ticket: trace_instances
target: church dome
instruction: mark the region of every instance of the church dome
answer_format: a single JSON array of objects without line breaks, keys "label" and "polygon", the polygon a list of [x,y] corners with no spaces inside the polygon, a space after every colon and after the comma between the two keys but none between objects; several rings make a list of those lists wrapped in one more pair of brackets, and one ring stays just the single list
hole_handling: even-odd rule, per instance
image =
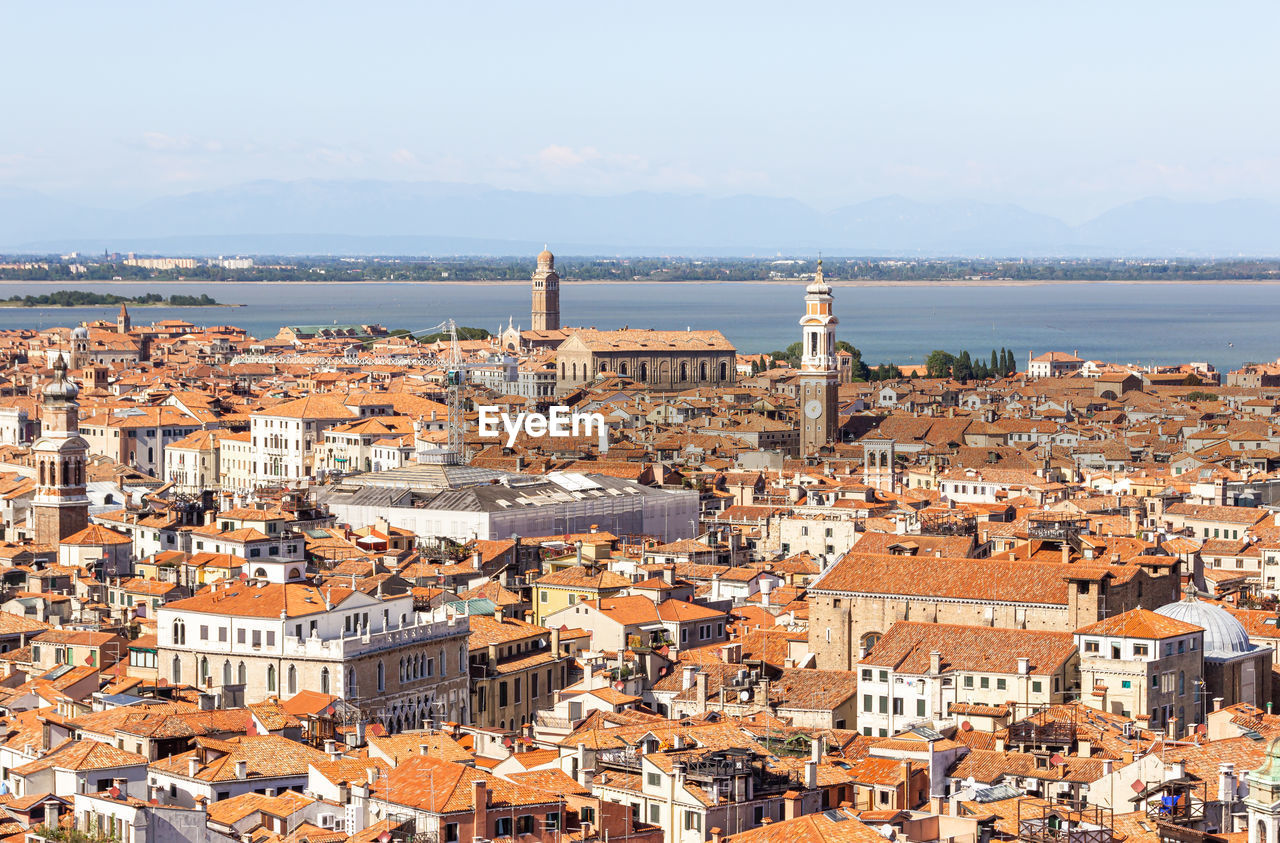
[{"label": "church dome", "polygon": [[539,266],[554,267],[554,256],[546,247],[538,254],[537,259]]},{"label": "church dome", "polygon": [[70,335],[72,339],[89,339],[89,331],[87,327],[83,325],[80,325],[73,329]]},{"label": "church dome", "polygon": [[71,401],[76,399],[78,395],[78,388],[75,383],[66,377],[66,362],[62,355],[58,353],[53,362],[54,379],[42,389],[42,395],[47,398]]},{"label": "church dome", "polygon": [[1189,597],[1183,600],[1163,606],[1156,610],[1158,614],[1198,626],[1204,629],[1203,644],[1205,656],[1223,658],[1250,652],[1255,649],[1243,625],[1226,610],[1218,606]]}]

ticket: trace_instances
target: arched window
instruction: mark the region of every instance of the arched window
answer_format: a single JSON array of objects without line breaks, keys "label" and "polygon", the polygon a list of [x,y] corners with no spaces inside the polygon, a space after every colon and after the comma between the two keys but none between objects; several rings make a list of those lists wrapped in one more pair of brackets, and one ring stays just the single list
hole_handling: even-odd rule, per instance
[{"label": "arched window", "polygon": [[563,380],[566,374],[566,367],[565,363],[561,362],[560,367],[560,375]]},{"label": "arched window", "polygon": [[293,695],[297,693],[297,676],[295,666],[291,664],[288,668],[287,675],[287,693]]},{"label": "arched window", "polygon": [[330,672],[328,667],[324,667],[321,672],[321,693],[325,694],[329,694],[331,690]]},{"label": "arched window", "polygon": [[39,485],[44,486],[48,485],[46,482],[46,463],[42,460],[39,464]]},{"label": "arched window", "polygon": [[721,362],[719,365],[719,379],[723,381],[728,379],[728,371],[726,362]]},{"label": "arched window", "polygon": [[237,680],[238,684],[245,685],[247,684],[247,669],[245,664],[242,660],[238,665],[237,670]]},{"label": "arched window", "polygon": [[619,363],[619,375],[624,377],[628,376],[629,370],[628,364],[625,362]]},{"label": "arched window", "polygon": [[578,380],[577,365],[576,361],[572,366],[572,380]]},{"label": "arched window", "polygon": [[72,485],[71,474],[71,467],[68,461],[62,464],[62,485],[67,486]]},{"label": "arched window", "polygon": [[84,485],[83,472],[83,463],[77,460],[75,465],[76,485],[79,486]]},{"label": "arched window", "polygon": [[356,674],[354,667],[348,669],[347,682],[347,697],[353,699],[358,696]]},{"label": "arched window", "polygon": [[179,656],[175,655],[172,664],[172,681],[175,683],[181,683],[181,661]]},{"label": "arched window", "polygon": [[881,634],[877,632],[864,634],[861,641],[861,647],[868,651],[868,652],[873,649],[881,638]]},{"label": "arched window", "polygon": [[231,664],[228,660],[223,662],[222,673],[222,685],[230,685],[232,682],[232,669]]},{"label": "arched window", "polygon": [[380,660],[377,665],[377,674],[376,679],[378,692],[383,692],[385,689],[385,672],[384,665]]},{"label": "arched window", "polygon": [[684,362],[680,363],[680,381],[683,382],[688,380],[688,364]]},{"label": "arched window", "polygon": [[181,620],[175,620],[173,624],[172,633],[173,644],[177,646],[181,646],[186,644],[185,623]]},{"label": "arched window", "polygon": [[708,379],[708,367],[706,361],[700,363],[699,370],[699,376],[700,380],[704,381]]},{"label": "arched window", "polygon": [[199,678],[202,684],[210,677],[209,666],[209,662],[207,657],[201,657],[199,664],[199,673],[198,671]]},{"label": "arched window", "polygon": [[818,353],[818,336],[816,332],[812,332],[810,335],[810,352],[811,356],[816,356]]},{"label": "arched window", "polygon": [[276,692],[276,671],[274,665],[268,665],[266,673],[266,687],[268,692]]},{"label": "arched window", "polygon": [[641,362],[639,365],[639,377],[641,381],[648,381],[648,367],[647,362]]}]

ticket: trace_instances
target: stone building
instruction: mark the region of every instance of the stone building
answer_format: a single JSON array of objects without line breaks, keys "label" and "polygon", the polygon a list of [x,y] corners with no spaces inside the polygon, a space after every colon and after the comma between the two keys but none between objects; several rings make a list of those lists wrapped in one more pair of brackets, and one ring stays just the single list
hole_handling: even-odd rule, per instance
[{"label": "stone building", "polygon": [[1169,557],[1136,557],[1125,565],[1090,562],[1059,563],[962,558],[901,556],[849,552],[810,587],[809,649],[816,655],[818,668],[845,670],[853,668],[893,624],[901,620],[1070,632],[1108,616],[1141,606],[1153,610],[1177,598],[1179,587],[1177,560]]},{"label": "stone building", "polygon": [[336,696],[362,708],[369,717],[393,731],[421,727],[425,719],[465,722],[469,721],[467,653],[469,630],[467,619],[414,611],[412,595],[381,598],[347,588],[252,580],[220,582],[193,597],[163,605],[157,613],[159,675],[162,681],[222,691],[223,699],[254,703],[272,696],[290,697],[305,689]]},{"label": "stone building", "polygon": [[1080,628],[1075,636],[1080,655],[1081,693],[1092,696],[1097,706],[1108,712],[1126,717],[1149,714],[1149,727],[1157,729],[1167,726],[1175,716],[1181,724],[1202,722],[1202,654],[1205,633],[1201,627],[1143,609],[1134,609]]},{"label": "stone building", "polygon": [[723,387],[736,383],[735,348],[719,331],[664,331],[632,329],[605,331],[592,328],[574,330],[556,351],[558,390],[562,392],[588,383],[603,373],[611,373],[656,390],[679,391],[702,387]]}]

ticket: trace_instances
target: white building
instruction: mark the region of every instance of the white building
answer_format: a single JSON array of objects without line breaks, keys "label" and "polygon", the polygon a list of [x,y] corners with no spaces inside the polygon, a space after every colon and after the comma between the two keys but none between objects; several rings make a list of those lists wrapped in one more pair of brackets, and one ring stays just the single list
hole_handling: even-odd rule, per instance
[{"label": "white building", "polygon": [[441,613],[415,612],[411,594],[382,598],[345,588],[254,580],[221,582],[190,598],[166,604],[157,611],[159,676],[171,683],[193,683],[208,689],[223,688],[228,696],[242,695],[247,704],[273,696],[290,697],[302,690],[314,690],[365,706],[391,730],[418,726],[428,717],[466,722],[468,695],[467,654],[469,626],[465,618],[447,618]]}]

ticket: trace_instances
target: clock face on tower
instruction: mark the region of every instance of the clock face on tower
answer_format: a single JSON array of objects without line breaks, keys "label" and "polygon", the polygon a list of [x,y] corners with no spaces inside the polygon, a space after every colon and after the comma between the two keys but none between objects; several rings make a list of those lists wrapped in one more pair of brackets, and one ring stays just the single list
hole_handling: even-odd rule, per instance
[{"label": "clock face on tower", "polygon": [[804,414],[810,419],[815,420],[820,417],[823,411],[823,406],[822,402],[816,399],[812,399],[807,402],[804,407]]}]

